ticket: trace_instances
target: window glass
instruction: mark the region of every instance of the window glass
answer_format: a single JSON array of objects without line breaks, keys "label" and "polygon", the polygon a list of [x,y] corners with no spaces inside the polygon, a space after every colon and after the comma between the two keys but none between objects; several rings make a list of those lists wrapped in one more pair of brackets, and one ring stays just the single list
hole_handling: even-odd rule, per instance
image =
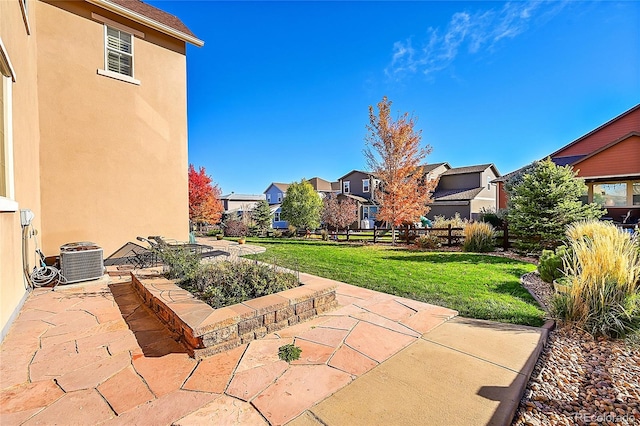
[{"label": "window glass", "polygon": [[369,192],[370,190],[370,180],[368,179],[363,179],[363,192]]},{"label": "window glass", "polygon": [[633,182],[633,190],[632,199],[633,205],[640,205],[640,182]]},{"label": "window glass", "polygon": [[344,181],[343,184],[343,192],[346,193],[350,193],[350,181]]},{"label": "window glass", "polygon": [[132,35],[115,28],[109,27],[107,25],[106,36],[106,70],[133,77],[133,52]]},{"label": "window glass", "polygon": [[595,202],[604,206],[604,207],[627,206],[627,183],[606,183],[604,184],[594,184],[593,189],[593,197]]},{"label": "window glass", "polygon": [[274,220],[275,222],[279,222],[280,220],[280,212],[275,212],[274,215]]}]

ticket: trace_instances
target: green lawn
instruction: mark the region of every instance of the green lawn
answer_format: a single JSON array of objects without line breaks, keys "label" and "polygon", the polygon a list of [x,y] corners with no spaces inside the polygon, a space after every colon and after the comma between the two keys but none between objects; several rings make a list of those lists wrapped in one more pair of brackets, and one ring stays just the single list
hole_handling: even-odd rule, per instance
[{"label": "green lawn", "polygon": [[367,288],[434,304],[458,310],[462,316],[511,323],[539,326],[543,323],[544,313],[525,289],[519,283],[519,276],[535,269],[535,265],[500,257],[468,253],[415,251],[387,246],[359,245],[332,242],[253,238],[250,243],[268,248],[265,253],[251,257],[281,266]]}]

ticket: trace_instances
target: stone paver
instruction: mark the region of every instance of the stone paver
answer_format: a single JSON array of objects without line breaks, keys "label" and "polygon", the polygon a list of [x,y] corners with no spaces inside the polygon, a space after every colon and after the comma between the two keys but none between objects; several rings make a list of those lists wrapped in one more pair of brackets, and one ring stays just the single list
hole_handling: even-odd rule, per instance
[{"label": "stone paver", "polygon": [[[464,382],[464,377],[449,372],[458,357],[479,370],[466,381],[474,386],[486,385],[485,396],[470,397],[462,391],[459,395],[499,414],[504,411],[499,401],[502,388],[513,389],[508,378],[526,363],[522,359],[536,345],[536,328],[529,335],[518,328],[452,318],[458,313],[448,309],[307,275],[308,288],[291,294],[306,293],[329,283],[336,286],[338,307],[309,320],[269,334],[260,339],[200,361],[190,358],[184,345],[141,302],[127,278],[58,287],[55,291],[40,288],[31,294],[0,348],[0,423],[5,424],[268,424],[293,424],[304,425],[331,424],[398,423],[398,418],[416,423],[427,417],[412,417],[411,407],[420,406],[421,392],[434,388],[433,402],[443,403],[452,397],[438,392],[442,383]],[[353,405],[384,400],[386,393],[398,402],[409,401],[406,409],[385,410],[382,401],[367,414],[355,408],[341,417],[337,415],[343,402]],[[300,360],[288,363],[278,359],[278,348],[292,342],[302,349]],[[436,367],[437,374],[428,388],[419,378]],[[171,300],[184,296],[169,293],[159,281],[156,291]],[[517,332],[520,337],[519,347],[503,342]],[[247,312],[261,308],[261,301],[245,304]],[[380,372],[399,378],[391,382],[380,381]],[[362,399],[346,392],[353,388],[361,394]],[[203,321],[198,312],[193,312],[193,321]],[[176,304],[187,310],[189,302]],[[238,310],[236,317],[247,314]]]}]

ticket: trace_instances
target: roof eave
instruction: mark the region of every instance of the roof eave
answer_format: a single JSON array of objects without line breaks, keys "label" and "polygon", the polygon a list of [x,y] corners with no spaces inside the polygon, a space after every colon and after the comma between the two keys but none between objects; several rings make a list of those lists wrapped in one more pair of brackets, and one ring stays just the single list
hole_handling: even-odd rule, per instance
[{"label": "roof eave", "polygon": [[182,41],[193,44],[198,47],[202,47],[204,45],[204,41],[166,25],[145,16],[139,13],[130,10],[122,6],[113,3],[108,0],[86,0],[87,2],[95,5],[114,13],[144,25],[160,32],[171,36]]}]

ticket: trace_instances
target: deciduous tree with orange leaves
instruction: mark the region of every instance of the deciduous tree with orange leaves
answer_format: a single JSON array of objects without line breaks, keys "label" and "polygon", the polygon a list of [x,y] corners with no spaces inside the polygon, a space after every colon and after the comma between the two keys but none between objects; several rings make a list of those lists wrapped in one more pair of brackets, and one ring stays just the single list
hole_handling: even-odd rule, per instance
[{"label": "deciduous tree with orange leaves", "polygon": [[[420,130],[413,130],[417,119],[405,113],[394,120],[391,116],[391,103],[386,96],[377,105],[378,111],[376,115],[373,106],[369,106],[369,116],[370,122],[367,127],[366,147],[364,151],[367,163],[373,175],[381,182],[373,187],[374,194],[380,205],[376,219],[388,221],[393,231],[402,224],[417,222],[420,216],[426,214],[429,210],[428,204],[431,200],[431,193],[437,184],[437,180],[427,180],[424,171],[423,162],[431,150],[431,146],[420,147],[422,135]],[[395,232],[393,232],[393,242],[395,245]]]},{"label": "deciduous tree with orange leaves", "polygon": [[205,223],[210,223],[214,224],[219,222],[222,216],[223,210],[223,205],[220,199],[221,191],[217,184],[212,185],[212,181],[211,177],[207,175],[204,167],[200,167],[199,171],[196,171],[192,163],[190,164],[188,173],[189,193],[189,218],[191,222],[199,226]]}]

